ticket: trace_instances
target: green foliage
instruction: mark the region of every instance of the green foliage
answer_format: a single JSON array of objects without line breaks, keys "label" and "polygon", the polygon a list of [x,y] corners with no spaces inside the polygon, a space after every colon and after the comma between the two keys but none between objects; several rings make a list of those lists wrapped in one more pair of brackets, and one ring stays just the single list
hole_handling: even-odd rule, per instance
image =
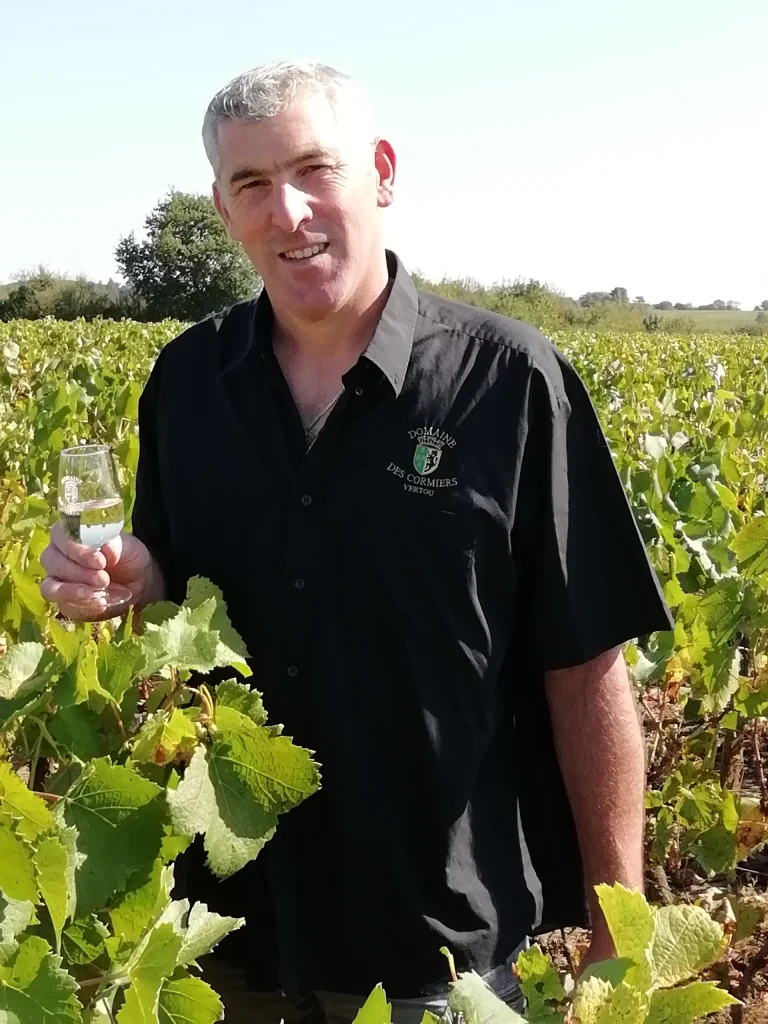
[{"label": "green foliage", "polygon": [[132,234],[120,241],[115,252],[117,264],[142,304],[144,318],[160,320],[167,318],[197,320],[253,295],[257,282],[252,266],[240,245],[230,239],[211,199],[207,196],[188,194],[172,190],[147,217],[145,224],[147,238],[139,243]]},{"label": "green foliage", "polygon": [[[205,982],[189,973],[217,943],[244,921],[211,913],[205,905],[172,899],[173,860],[197,832],[223,831],[237,848],[237,864],[217,848],[209,859],[216,873],[227,874],[254,858],[274,832],[279,816],[311,795],[320,785],[317,765],[274,726],[268,726],[260,695],[235,678],[223,684],[220,703],[200,679],[214,667],[229,666],[249,676],[243,642],[231,625],[219,590],[207,580],[193,578],[184,604],[149,606],[143,632],[133,632],[131,616],[95,627],[66,628],[41,616],[37,639],[16,643],[0,661],[0,691],[9,714],[0,717],[0,1017],[26,1024],[79,1024],[114,1021],[118,1024],[208,1024],[221,1018],[221,1001]],[[187,798],[197,784],[198,766],[202,767],[208,800]],[[103,749],[97,756],[80,756],[90,743]],[[13,767],[29,768],[28,785]]]}]

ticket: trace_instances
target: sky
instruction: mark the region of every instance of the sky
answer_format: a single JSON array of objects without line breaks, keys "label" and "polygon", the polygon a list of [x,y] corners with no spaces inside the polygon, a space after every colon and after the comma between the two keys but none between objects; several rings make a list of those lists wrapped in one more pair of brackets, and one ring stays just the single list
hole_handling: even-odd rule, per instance
[{"label": "sky", "polygon": [[651,301],[707,302],[733,299],[750,309],[768,296],[768,0],[470,0],[394,0],[377,5],[356,0],[294,0],[288,3],[186,0],[131,0],[131,4],[4,0],[0,17],[0,96],[3,100],[0,152],[0,283],[42,263],[58,272],[119,279],[113,248],[133,230],[142,238],[145,217],[170,188],[210,194],[212,177],[200,136],[203,114],[214,93],[236,75],[269,59],[318,59],[358,79],[399,159],[394,204],[386,213],[387,243],[410,269],[432,278],[463,277],[486,283],[534,278],[570,295],[620,286]]}]

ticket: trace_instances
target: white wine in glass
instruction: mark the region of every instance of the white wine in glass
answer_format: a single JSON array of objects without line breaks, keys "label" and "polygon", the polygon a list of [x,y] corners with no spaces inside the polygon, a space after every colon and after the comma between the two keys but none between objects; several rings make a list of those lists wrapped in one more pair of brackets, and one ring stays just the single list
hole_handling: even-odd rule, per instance
[{"label": "white wine in glass", "polygon": [[[124,525],[124,507],[111,448],[106,445],[82,445],[61,450],[59,464],[58,502],[59,518],[66,534],[71,540],[97,550],[119,535]],[[131,590],[123,585],[112,582],[106,590],[95,591],[95,596],[105,601],[107,614],[117,615],[126,610],[133,597]]]}]

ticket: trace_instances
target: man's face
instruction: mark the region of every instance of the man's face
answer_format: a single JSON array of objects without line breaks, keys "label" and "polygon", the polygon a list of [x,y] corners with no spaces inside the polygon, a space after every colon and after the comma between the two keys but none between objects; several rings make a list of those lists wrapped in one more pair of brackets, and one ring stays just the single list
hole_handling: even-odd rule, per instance
[{"label": "man's face", "polygon": [[[345,107],[337,113],[324,95],[308,94],[282,113],[255,123],[225,122],[219,126],[219,172],[213,198],[232,238],[240,242],[262,278],[273,305],[310,319],[318,319],[355,301],[356,296],[365,295],[366,283],[380,266],[383,247],[379,209],[390,204],[395,155],[384,140],[375,146]],[[307,257],[297,254],[319,247],[319,251]]]}]

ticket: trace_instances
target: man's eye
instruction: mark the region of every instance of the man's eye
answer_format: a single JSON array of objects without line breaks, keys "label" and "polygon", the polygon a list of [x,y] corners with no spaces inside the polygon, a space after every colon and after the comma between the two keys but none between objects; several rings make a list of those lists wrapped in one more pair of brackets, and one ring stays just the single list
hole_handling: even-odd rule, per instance
[{"label": "man's eye", "polygon": [[330,165],[324,164],[317,164],[313,165],[309,165],[304,168],[304,171],[309,172],[328,169]]},{"label": "man's eye", "polygon": [[243,187],[243,189],[252,188],[257,187],[255,188],[266,186],[267,182],[263,180],[254,180],[246,183]]}]

